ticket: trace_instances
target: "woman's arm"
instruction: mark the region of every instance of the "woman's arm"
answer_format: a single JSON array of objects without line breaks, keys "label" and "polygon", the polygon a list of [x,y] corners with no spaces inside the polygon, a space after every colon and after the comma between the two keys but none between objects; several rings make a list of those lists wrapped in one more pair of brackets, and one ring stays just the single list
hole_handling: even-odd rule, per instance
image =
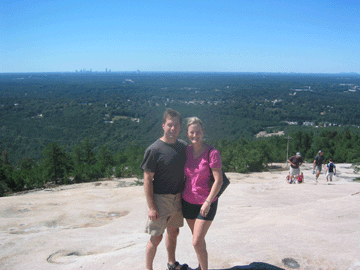
[{"label": "woman's arm", "polygon": [[214,200],[216,196],[219,192],[223,183],[222,169],[220,168],[211,168],[213,176],[214,176],[214,182],[211,189],[209,194],[206,200],[202,206],[200,212],[201,215],[205,217],[207,214],[209,212],[212,201]]}]

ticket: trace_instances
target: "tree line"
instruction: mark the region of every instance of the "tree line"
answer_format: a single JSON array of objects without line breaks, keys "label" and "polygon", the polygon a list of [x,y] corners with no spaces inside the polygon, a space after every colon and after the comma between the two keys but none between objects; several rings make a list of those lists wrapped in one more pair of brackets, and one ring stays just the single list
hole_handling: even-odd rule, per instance
[{"label": "tree line", "polygon": [[97,151],[94,151],[94,147],[87,138],[80,144],[74,147],[71,152],[68,152],[56,142],[52,142],[45,147],[40,160],[35,160],[24,156],[16,165],[11,164],[8,151],[4,150],[1,155],[0,178],[0,197],[8,193],[45,187],[49,185],[57,185],[96,181],[102,178],[119,177],[131,177],[135,176],[140,177],[142,172],[139,166],[145,148],[135,144],[128,146],[126,150],[118,152],[114,154],[104,146]]},{"label": "tree line", "polygon": [[[24,157],[14,165],[10,160],[10,153],[6,149],[2,151],[0,165],[0,196],[15,192],[45,187],[49,185],[57,185],[96,181],[103,178],[118,177],[133,177],[142,178],[142,171],[140,167],[145,147],[137,143],[132,143],[124,150],[119,151],[114,154],[110,149],[105,146],[95,147],[89,139],[85,140],[68,151],[56,142],[51,142],[43,149],[42,156],[39,160]],[[331,157],[337,163],[353,163],[360,162],[360,136],[349,130],[338,131],[334,129],[325,129],[319,132],[314,129],[296,131],[285,136],[276,136],[251,140],[243,138],[236,140],[219,140],[215,142],[209,142],[217,148],[221,154],[224,171],[241,173],[258,172],[268,170],[270,164],[276,162],[286,162],[286,158],[300,151],[305,161],[312,162],[319,149],[323,149],[326,161]]]}]

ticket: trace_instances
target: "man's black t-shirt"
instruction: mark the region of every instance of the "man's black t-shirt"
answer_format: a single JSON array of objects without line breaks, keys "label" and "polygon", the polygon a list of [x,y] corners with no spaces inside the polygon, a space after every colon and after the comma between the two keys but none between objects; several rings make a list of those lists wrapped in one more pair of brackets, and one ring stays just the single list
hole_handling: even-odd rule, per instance
[{"label": "man's black t-shirt", "polygon": [[298,159],[296,155],[289,158],[289,160],[296,165],[294,167],[291,163],[290,166],[295,169],[299,168],[299,167],[303,162],[303,160],[300,156]]},{"label": "man's black t-shirt", "polygon": [[324,160],[324,156],[322,155],[317,155],[315,158],[315,165],[317,166],[321,166],[322,165]]},{"label": "man's black t-shirt", "polygon": [[186,160],[186,142],[178,139],[175,144],[168,144],[159,139],[148,147],[145,152],[141,167],[144,171],[148,171],[154,173],[154,178],[153,185],[155,194],[177,194],[182,192],[184,185],[184,168]]}]

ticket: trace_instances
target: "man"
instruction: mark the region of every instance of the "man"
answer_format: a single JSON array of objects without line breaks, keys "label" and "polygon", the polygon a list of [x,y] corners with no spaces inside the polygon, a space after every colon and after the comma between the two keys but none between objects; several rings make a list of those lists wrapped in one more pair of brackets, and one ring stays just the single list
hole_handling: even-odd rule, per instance
[{"label": "man", "polygon": [[316,183],[318,182],[318,178],[321,172],[322,168],[322,164],[324,160],[323,151],[321,150],[319,150],[318,154],[313,162],[313,172],[315,172],[316,173],[315,178]]},{"label": "man", "polygon": [[289,158],[288,161],[290,164],[290,178],[291,176],[290,183],[297,181],[293,179],[297,179],[300,173],[300,168],[299,168],[302,164],[303,163],[303,159],[301,157],[301,153],[299,152],[297,152],[296,155]]},{"label": "man", "polygon": [[144,187],[148,208],[148,219],[145,231],[151,235],[150,239],[146,247],[146,270],[152,270],[153,263],[157,248],[161,241],[166,228],[165,244],[168,256],[168,260],[167,269],[172,270],[179,269],[183,270],[188,269],[187,265],[180,265],[175,259],[175,253],[177,238],[179,232],[179,228],[183,226],[183,218],[181,206],[181,194],[184,184],[184,168],[186,160],[186,142],[177,139],[181,129],[182,121],[180,113],[172,109],[168,109],[164,112],[162,127],[164,132],[162,137],[156,141],[146,149],[141,167],[144,172]]}]

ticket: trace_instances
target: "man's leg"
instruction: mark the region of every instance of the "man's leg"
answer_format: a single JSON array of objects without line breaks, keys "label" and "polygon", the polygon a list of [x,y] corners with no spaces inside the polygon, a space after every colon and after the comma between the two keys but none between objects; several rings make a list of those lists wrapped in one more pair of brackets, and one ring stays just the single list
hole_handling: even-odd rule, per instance
[{"label": "man's leg", "polygon": [[317,165],[316,167],[316,183],[318,180],[318,178],[321,172],[321,166],[320,169]]},{"label": "man's leg", "polygon": [[172,265],[176,262],[175,256],[175,252],[177,243],[177,238],[179,234],[179,228],[175,227],[167,227],[167,232],[165,240],[165,243],[167,251],[168,257],[168,263]]},{"label": "man's leg", "polygon": [[158,236],[151,236],[151,237],[146,247],[146,270],[152,270],[153,263],[157,249],[157,248],[160,243],[162,239],[162,235]]}]

